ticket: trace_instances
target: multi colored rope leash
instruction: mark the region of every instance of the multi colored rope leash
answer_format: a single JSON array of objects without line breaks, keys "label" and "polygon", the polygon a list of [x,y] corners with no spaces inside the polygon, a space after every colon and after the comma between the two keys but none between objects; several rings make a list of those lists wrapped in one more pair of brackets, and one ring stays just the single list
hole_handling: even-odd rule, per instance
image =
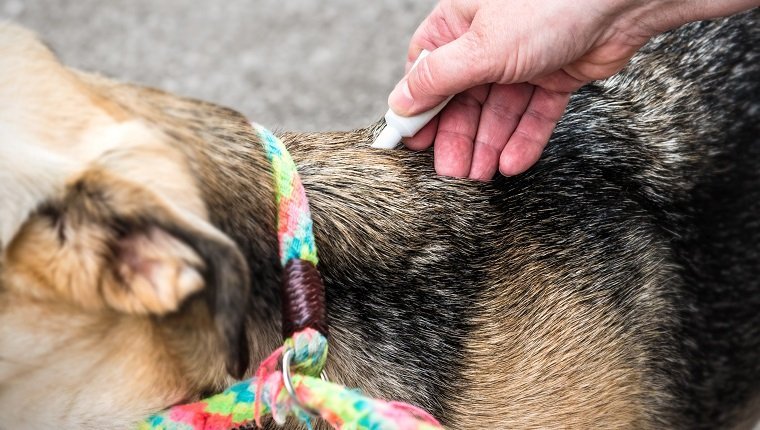
[{"label": "multi colored rope leash", "polygon": [[[260,426],[262,414],[271,414],[277,424],[283,425],[288,416],[294,416],[311,428],[311,416],[319,416],[338,430],[443,430],[438,422],[427,413],[411,405],[368,398],[359,392],[319,378],[327,358],[327,325],[324,287],[316,266],[318,262],[308,202],[294,163],[283,144],[269,131],[254,123],[272,167],[278,215],[278,235],[283,276],[283,328],[284,344],[263,361],[253,378],[233,385],[223,392],[195,403],[176,406],[149,418],[139,425],[139,430],[226,430],[241,427],[253,422]],[[282,362],[282,370],[277,370],[278,362]]]}]

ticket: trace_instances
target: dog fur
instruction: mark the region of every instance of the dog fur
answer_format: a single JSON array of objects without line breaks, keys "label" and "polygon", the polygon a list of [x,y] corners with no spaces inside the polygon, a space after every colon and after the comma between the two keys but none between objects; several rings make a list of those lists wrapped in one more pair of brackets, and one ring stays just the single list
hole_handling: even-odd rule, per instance
[{"label": "dog fur", "polygon": [[[540,162],[525,174],[484,184],[434,176],[430,152],[376,151],[367,147],[383,124],[349,132],[280,134],[297,163],[311,203],[330,317],[331,353],[326,370],[332,379],[377,396],[410,401],[430,411],[450,429],[517,428],[751,428],[760,410],[760,98],[760,30],[757,10],[728,19],[692,24],[654,39],[615,77],[586,86],[574,96]],[[0,428],[128,428],[151,412],[219,390],[249,370],[279,343],[279,279],[272,186],[268,163],[247,120],[229,109],[68,69],[28,32],[6,24],[0,27],[0,275]]]}]

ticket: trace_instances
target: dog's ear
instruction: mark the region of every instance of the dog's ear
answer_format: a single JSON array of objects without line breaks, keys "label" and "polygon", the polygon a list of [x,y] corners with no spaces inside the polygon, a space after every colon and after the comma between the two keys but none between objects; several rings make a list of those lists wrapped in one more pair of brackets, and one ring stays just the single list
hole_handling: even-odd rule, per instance
[{"label": "dog's ear", "polygon": [[141,185],[119,177],[105,169],[92,169],[67,185],[63,198],[48,202],[28,220],[11,244],[6,255],[6,271],[24,282],[17,282],[38,298],[63,300],[93,311],[112,310],[129,314],[163,315],[178,311],[189,296],[200,295],[208,302],[217,329],[225,346],[227,370],[235,377],[241,377],[248,365],[248,351],[244,327],[249,288],[249,272],[243,256],[233,241],[199,216],[182,209]]}]

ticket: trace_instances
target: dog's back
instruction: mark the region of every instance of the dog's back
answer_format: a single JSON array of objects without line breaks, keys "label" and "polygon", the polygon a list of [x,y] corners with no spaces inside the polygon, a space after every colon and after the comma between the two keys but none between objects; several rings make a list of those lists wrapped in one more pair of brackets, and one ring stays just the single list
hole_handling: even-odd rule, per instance
[{"label": "dog's back", "polygon": [[[720,428],[742,422],[750,426],[760,415],[760,51],[759,12],[755,10],[738,17],[712,22],[695,23],[655,39],[638,54],[624,72],[608,80],[585,87],[575,95],[540,164],[521,179],[534,195],[504,210],[530,218],[535,226],[546,222],[560,228],[567,221],[586,233],[581,241],[556,229],[545,246],[552,247],[558,256],[568,251],[594,256],[581,271],[617,270],[594,288],[608,289],[619,310],[644,339],[649,331],[646,364],[660,380],[652,380],[650,399],[674,415],[668,424],[682,428]],[[656,392],[672,394],[658,398]]]},{"label": "dog's back", "polygon": [[[760,288],[760,69],[760,31],[757,10],[719,23],[697,23],[673,34],[656,39],[632,65],[628,73],[601,86],[613,85],[610,102],[633,101],[621,111],[632,114],[629,119],[596,129],[601,141],[614,142],[614,147],[588,148],[588,153],[613,159],[623,157],[614,170],[603,172],[654,218],[658,236],[670,247],[669,258],[677,276],[664,285],[676,305],[672,348],[676,357],[663,356],[659,366],[673,378],[678,394],[675,404],[694,421],[681,423],[690,428],[714,428],[737,419],[735,406],[754,402],[755,414],[760,406]],[[586,113],[577,115],[581,129],[585,122]],[[604,133],[619,133],[618,138],[604,138]],[[629,143],[638,142],[632,152]],[[561,152],[561,141],[554,147]]]},{"label": "dog's back", "polygon": [[[550,222],[560,226],[565,218],[586,232],[585,240],[569,242],[574,252],[597,256],[583,270],[619,270],[603,288],[610,288],[627,320],[644,333],[651,328],[661,336],[652,336],[646,365],[663,379],[651,383],[672,392],[667,408],[675,415],[669,424],[684,428],[718,428],[745,420],[745,424],[758,419],[760,404],[760,140],[760,15],[756,9],[739,17],[713,22],[695,23],[657,38],[643,49],[622,74],[582,89],[573,99],[540,164],[520,180],[546,196],[507,208],[521,217],[534,217],[534,224]],[[646,272],[668,274],[653,283],[615,284],[626,270],[639,273],[629,279],[647,279]],[[551,245],[559,255],[568,249],[568,237],[557,231]],[[661,310],[650,314],[656,296],[663,300]],[[627,258],[637,262],[629,268],[619,262]],[[749,408],[754,417],[744,415]]]},{"label": "dog's back", "polygon": [[[675,82],[664,81],[665,98],[649,104],[670,112],[659,118],[657,114],[651,119],[661,121],[665,133],[672,127],[678,136],[660,138],[677,144],[680,150],[662,152],[658,158],[682,157],[681,167],[674,170],[678,175],[665,190],[675,190],[678,194],[658,211],[665,217],[660,226],[672,245],[673,262],[677,265],[680,285],[678,306],[679,326],[674,333],[682,363],[669,363],[665,368],[682,369],[687,376],[683,379],[675,377],[684,411],[693,421],[691,428],[715,428],[742,419],[742,411],[735,406],[744,404],[751,413],[743,418],[750,427],[760,416],[760,61],[758,14],[756,10],[718,26],[713,23],[694,24],[677,42],[664,38],[651,48],[659,51],[662,56],[677,55],[680,61],[671,67]],[[683,98],[670,106],[668,90]]]}]

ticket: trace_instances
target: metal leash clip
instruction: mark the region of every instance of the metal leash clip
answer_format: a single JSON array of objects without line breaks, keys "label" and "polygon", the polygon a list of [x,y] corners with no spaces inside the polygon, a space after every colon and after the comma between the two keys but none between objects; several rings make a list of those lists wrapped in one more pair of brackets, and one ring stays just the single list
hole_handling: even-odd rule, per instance
[{"label": "metal leash clip", "polygon": [[[292,348],[288,348],[283,352],[281,367],[282,365],[282,376],[283,384],[287,393],[292,399],[296,406],[313,418],[316,418],[320,416],[319,412],[312,409],[304,405],[297,396],[291,377],[291,363],[295,353]],[[323,369],[319,377],[326,382],[330,382]]]}]

